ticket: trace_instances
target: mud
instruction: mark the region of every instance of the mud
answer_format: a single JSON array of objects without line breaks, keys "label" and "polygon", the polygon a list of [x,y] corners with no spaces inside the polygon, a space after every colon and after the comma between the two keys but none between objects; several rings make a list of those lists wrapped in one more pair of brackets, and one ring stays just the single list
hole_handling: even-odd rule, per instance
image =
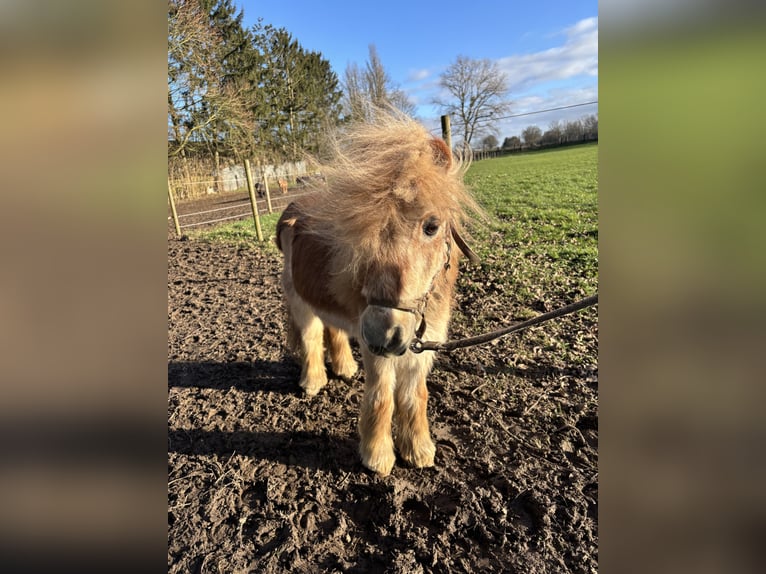
[{"label": "mud", "polygon": [[[393,573],[490,572],[597,572],[598,549],[597,317],[594,309],[559,320],[546,336],[571,349],[565,363],[532,331],[496,343],[439,356],[429,380],[429,419],[437,448],[435,468],[414,470],[399,462],[389,477],[381,478],[364,469],[357,454],[357,418],[364,377],[363,370],[351,380],[333,379],[316,398],[304,399],[297,384],[301,369],[285,347],[285,329],[279,281],[281,256],[275,248],[251,248],[168,238],[168,572],[389,572]],[[451,330],[453,336],[473,335],[477,319],[512,315],[518,307],[511,293],[483,279],[480,269],[465,269],[458,286],[458,304]],[[541,308],[572,301],[543,301]]]}]

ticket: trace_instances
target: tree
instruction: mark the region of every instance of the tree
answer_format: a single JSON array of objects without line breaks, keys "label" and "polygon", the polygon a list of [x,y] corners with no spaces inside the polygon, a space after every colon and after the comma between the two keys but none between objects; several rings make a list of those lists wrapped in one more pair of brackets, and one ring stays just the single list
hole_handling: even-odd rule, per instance
[{"label": "tree", "polygon": [[296,159],[300,157],[303,151],[316,151],[320,136],[329,123],[336,122],[340,113],[339,102],[341,96],[337,78],[328,61],[323,59],[319,53],[307,51],[285,29],[266,26],[256,37],[256,43],[264,56],[264,64],[260,75],[258,89],[264,101],[259,116],[260,127],[259,140],[261,144],[281,156]]},{"label": "tree", "polygon": [[241,91],[237,86],[224,81],[224,68],[219,52],[222,41],[221,34],[210,23],[208,15],[197,0],[168,0],[168,155],[184,155],[190,145],[207,147],[211,152],[223,140],[239,140],[239,145],[245,145],[253,129]]},{"label": "tree", "polygon": [[463,56],[459,56],[440,77],[440,86],[453,97],[450,101],[436,97],[433,102],[442,109],[442,113],[449,114],[452,118],[452,124],[462,135],[463,149],[467,151],[474,136],[481,132],[495,132],[493,125],[497,119],[510,110],[510,102],[506,100],[508,92],[508,80],[506,74],[501,71],[497,64],[487,59],[476,60]]},{"label": "tree", "polygon": [[563,129],[560,120],[553,120],[549,125],[548,129],[543,136],[543,142],[541,143],[558,144],[563,141]]},{"label": "tree", "polygon": [[242,28],[243,13],[234,6],[234,0],[168,0],[168,151],[170,155],[184,155],[188,148],[203,149],[211,154],[240,155],[257,151],[262,158],[277,160],[298,158],[306,151],[315,152],[328,129],[340,121],[340,92],[338,78],[321,54],[305,50],[286,30],[258,23],[250,30]]},{"label": "tree", "polygon": [[522,139],[524,140],[524,144],[528,147],[532,147],[536,146],[542,137],[542,133],[539,127],[535,126],[529,126],[522,131]]},{"label": "tree", "polygon": [[513,150],[521,148],[521,139],[517,136],[513,136],[509,138],[507,137],[503,140],[502,149],[504,150]]},{"label": "tree", "polygon": [[497,149],[499,143],[497,137],[491,134],[486,136],[482,140],[482,150],[487,151]]},{"label": "tree", "polygon": [[579,120],[575,120],[566,122],[564,129],[564,138],[566,142],[572,142],[581,141],[583,138],[583,128],[582,124]]},{"label": "tree", "polygon": [[344,114],[346,118],[353,121],[360,120],[364,120],[367,116],[367,108],[370,104],[366,91],[363,73],[357,64],[353,62],[347,65],[344,75],[343,86],[343,102]]},{"label": "tree", "polygon": [[585,139],[598,139],[598,117],[595,115],[591,115],[587,116],[584,116],[582,120],[584,135]]},{"label": "tree", "polygon": [[373,117],[376,109],[387,109],[392,107],[410,116],[414,116],[415,106],[409,99],[404,91],[397,86],[386,71],[378,54],[375,45],[371,44],[368,48],[369,52],[369,57],[363,70],[355,63],[350,63],[346,68],[343,82],[344,92],[344,100],[343,104],[347,118],[352,121],[367,121]]}]

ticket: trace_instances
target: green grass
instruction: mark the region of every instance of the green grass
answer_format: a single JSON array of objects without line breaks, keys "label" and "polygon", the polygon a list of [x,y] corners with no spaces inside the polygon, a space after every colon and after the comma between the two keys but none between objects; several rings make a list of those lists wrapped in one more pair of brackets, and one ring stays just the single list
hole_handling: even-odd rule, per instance
[{"label": "green grass", "polygon": [[570,299],[573,294],[590,294],[596,291],[598,260],[598,144],[586,145],[510,156],[478,162],[472,165],[466,176],[466,181],[480,204],[485,207],[490,220],[471,226],[477,252],[483,257],[482,269],[487,273],[512,274],[514,287],[520,299],[540,298],[541,291],[548,294],[545,298]]},{"label": "green grass", "polygon": [[[598,143],[509,156],[477,162],[471,166],[466,176],[466,182],[487,214],[487,221],[475,221],[470,227],[473,246],[483,261],[477,266],[464,265],[458,281],[458,288],[462,301],[454,317],[452,331],[463,336],[489,332],[513,321],[529,318],[596,293],[598,286]],[[594,347],[597,336],[596,311],[590,309],[507,338],[484,361],[492,360],[519,369],[531,365],[550,364],[560,368],[578,365],[593,367],[596,360]]]},{"label": "green grass", "polygon": [[240,246],[264,246],[268,249],[275,246],[271,240],[276,235],[276,225],[280,215],[279,213],[260,215],[261,227],[265,241],[262,243],[258,242],[255,225],[252,216],[242,220],[221,224],[211,228],[192,231],[188,234],[191,238],[206,241],[225,243]]}]

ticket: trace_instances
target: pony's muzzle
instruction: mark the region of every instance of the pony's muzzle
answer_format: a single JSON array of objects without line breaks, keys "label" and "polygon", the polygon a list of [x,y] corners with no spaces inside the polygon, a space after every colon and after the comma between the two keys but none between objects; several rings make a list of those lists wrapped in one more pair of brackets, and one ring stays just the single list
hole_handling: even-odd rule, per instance
[{"label": "pony's muzzle", "polygon": [[385,357],[402,355],[409,349],[411,335],[406,337],[405,333],[412,333],[413,329],[412,325],[413,319],[412,314],[401,310],[375,305],[369,305],[362,314],[361,321],[361,336],[368,349],[374,354]]}]

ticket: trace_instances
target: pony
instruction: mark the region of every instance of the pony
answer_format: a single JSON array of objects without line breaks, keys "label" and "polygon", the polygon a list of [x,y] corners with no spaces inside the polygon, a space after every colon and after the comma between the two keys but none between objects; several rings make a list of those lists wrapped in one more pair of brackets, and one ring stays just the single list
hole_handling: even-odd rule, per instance
[{"label": "pony", "polygon": [[435,360],[432,352],[415,353],[411,347],[419,339],[446,341],[460,252],[475,261],[476,257],[462,238],[469,213],[482,213],[462,182],[465,166],[454,160],[445,142],[430,135],[422,125],[402,115],[381,114],[371,123],[359,124],[331,138],[331,159],[322,169],[324,184],[289,205],[278,220],[276,242],[285,259],[281,279],[289,319],[288,342],[299,354],[302,366],[299,384],[307,396],[314,396],[329,382],[324,361],[326,344],[332,370],[339,378],[352,378],[358,369],[348,338],[358,340],[366,378],[358,423],[362,465],[381,475],[389,475],[396,461],[395,448],[406,463],[417,468],[434,466],[435,446],[430,435],[427,413],[428,390],[425,382]]},{"label": "pony", "polygon": [[278,185],[282,194],[285,195],[288,193],[288,183],[285,179],[279,178],[278,181]]}]

